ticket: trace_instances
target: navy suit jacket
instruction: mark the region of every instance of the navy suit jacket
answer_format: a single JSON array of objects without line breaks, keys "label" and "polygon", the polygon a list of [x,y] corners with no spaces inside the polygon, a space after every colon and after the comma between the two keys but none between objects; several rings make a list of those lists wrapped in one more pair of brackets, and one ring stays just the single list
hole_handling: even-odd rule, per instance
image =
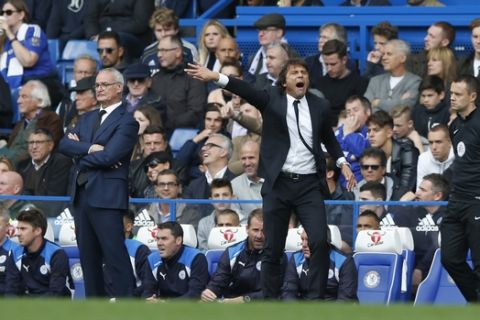
[{"label": "navy suit jacket", "polygon": [[[262,193],[271,190],[282,169],[290,147],[290,140],[286,118],[287,110],[287,99],[286,94],[282,88],[278,86],[269,87],[264,90],[258,90],[244,81],[229,77],[229,82],[225,89],[242,97],[255,107],[262,113],[263,119],[262,139],[260,153],[259,176],[266,178],[262,188]],[[327,198],[329,194],[326,184],[326,166],[321,144],[323,143],[334,160],[343,157],[343,153],[336,139],[330,123],[330,110],[328,101],[307,93],[306,98],[308,102],[312,125],[313,146],[312,147],[318,176],[322,184],[322,192]]]},{"label": "navy suit jacket", "polygon": [[[75,201],[77,176],[81,170],[88,173],[88,181],[85,186],[89,205],[93,207],[112,209],[128,209],[128,169],[133,148],[137,141],[138,125],[131,114],[126,111],[126,106],[122,104],[111,113],[106,118],[93,136],[93,131],[98,115],[97,110],[82,115],[77,125],[71,132],[77,134],[80,141],[71,140],[66,136],[60,141],[59,150],[63,153],[74,158],[75,162],[72,190],[72,200]],[[98,144],[104,146],[104,150],[88,154],[88,151],[92,144]]]}]

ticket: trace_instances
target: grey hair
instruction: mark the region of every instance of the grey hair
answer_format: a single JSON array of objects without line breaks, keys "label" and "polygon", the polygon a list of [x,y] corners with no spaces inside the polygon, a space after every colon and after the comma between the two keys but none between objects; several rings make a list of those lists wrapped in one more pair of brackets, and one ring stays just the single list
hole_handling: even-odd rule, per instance
[{"label": "grey hair", "polygon": [[332,29],[335,31],[335,37],[332,39],[336,39],[345,43],[346,45],[347,41],[347,34],[345,29],[342,25],[335,23],[325,23],[320,27],[319,32],[321,33],[323,30],[331,28]]},{"label": "grey hair", "polygon": [[107,68],[100,70],[99,74],[101,72],[108,72],[113,75],[115,82],[117,82],[124,86],[124,78],[122,74],[117,69],[110,67],[111,68]]},{"label": "grey hair", "polygon": [[209,137],[219,137],[217,138],[221,139],[221,145],[227,152],[227,159],[230,159],[233,153],[233,145],[230,139],[226,136],[222,134],[216,133],[214,134],[213,134]]},{"label": "grey hair", "polygon": [[386,43],[392,45],[395,47],[395,51],[406,56],[407,57],[409,56],[411,51],[410,46],[408,43],[402,40],[398,39],[394,39],[389,41]]},{"label": "grey hair", "polygon": [[41,108],[45,108],[51,106],[51,100],[46,85],[42,82],[38,80],[31,80],[24,84],[27,85],[31,85],[32,89],[30,93],[31,98],[36,100],[39,101],[39,107]]},{"label": "grey hair", "polygon": [[94,64],[95,72],[97,69],[97,64],[98,64],[97,60],[93,57],[87,54],[80,54],[75,60],[74,65],[75,67],[75,63],[80,60],[87,60],[93,63]]},{"label": "grey hair", "polygon": [[288,60],[289,57],[290,59],[291,51],[290,47],[285,43],[280,42],[282,41],[274,41],[268,45],[267,46],[267,50],[269,49],[276,48],[280,48],[282,52],[284,52],[286,55]]}]

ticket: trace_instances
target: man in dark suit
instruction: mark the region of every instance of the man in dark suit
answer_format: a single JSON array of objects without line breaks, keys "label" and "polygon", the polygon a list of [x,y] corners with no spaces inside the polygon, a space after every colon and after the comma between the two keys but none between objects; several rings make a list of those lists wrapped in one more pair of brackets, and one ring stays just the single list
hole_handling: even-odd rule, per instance
[{"label": "man in dark suit", "polygon": [[105,292],[102,264],[104,263],[113,283],[112,290],[114,297],[131,296],[134,282],[132,269],[124,240],[122,216],[128,205],[128,174],[129,160],[136,141],[139,126],[122,102],[122,94],[124,83],[122,74],[113,68],[107,68],[100,71],[95,80],[96,96],[101,107],[99,111],[94,111],[84,114],[77,125],[60,143],[60,151],[76,159],[72,188],[72,195],[77,241],[79,247],[87,297],[104,296]]},{"label": "man in dark suit", "polygon": [[242,97],[261,111],[264,119],[261,145],[259,175],[266,178],[262,189],[266,241],[261,273],[264,296],[268,299],[279,299],[284,273],[282,267],[283,251],[288,229],[289,216],[293,210],[305,228],[309,238],[309,246],[312,252],[311,274],[312,280],[306,296],[309,299],[324,299],[328,275],[329,263],[329,246],[327,240],[327,224],[323,199],[329,195],[325,180],[325,161],[321,145],[323,143],[336,162],[337,166],[341,168],[351,190],[355,183],[355,179],[336,139],[331,128],[328,102],[306,92],[310,83],[306,63],[302,60],[291,59],[286,65],[280,74],[277,86],[261,90],[257,90],[245,82],[209,70],[199,65],[189,65],[188,74],[203,81],[214,81],[222,87]]}]

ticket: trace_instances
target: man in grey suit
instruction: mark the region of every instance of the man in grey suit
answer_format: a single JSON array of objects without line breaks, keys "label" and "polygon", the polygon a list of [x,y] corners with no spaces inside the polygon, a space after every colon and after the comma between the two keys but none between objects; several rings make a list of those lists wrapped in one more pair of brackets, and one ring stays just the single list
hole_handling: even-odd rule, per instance
[{"label": "man in grey suit", "polygon": [[413,107],[417,101],[418,95],[418,89],[421,81],[420,77],[406,70],[405,64],[410,53],[410,47],[405,41],[396,39],[388,42],[385,46],[385,51],[382,59],[382,63],[386,72],[371,78],[369,84],[365,93],[365,97],[370,100],[373,111],[381,109],[389,113],[395,106],[402,105],[407,105]]}]

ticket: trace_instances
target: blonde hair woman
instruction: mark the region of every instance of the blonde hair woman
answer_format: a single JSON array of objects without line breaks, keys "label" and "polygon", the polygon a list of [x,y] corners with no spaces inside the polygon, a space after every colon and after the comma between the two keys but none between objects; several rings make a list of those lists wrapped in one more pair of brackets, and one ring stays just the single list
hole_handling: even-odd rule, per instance
[{"label": "blonde hair woman", "polygon": [[219,69],[220,65],[217,61],[215,54],[216,49],[220,40],[229,34],[225,26],[216,20],[209,20],[204,26],[202,30],[201,35],[199,39],[199,62],[203,65],[212,70]]}]

